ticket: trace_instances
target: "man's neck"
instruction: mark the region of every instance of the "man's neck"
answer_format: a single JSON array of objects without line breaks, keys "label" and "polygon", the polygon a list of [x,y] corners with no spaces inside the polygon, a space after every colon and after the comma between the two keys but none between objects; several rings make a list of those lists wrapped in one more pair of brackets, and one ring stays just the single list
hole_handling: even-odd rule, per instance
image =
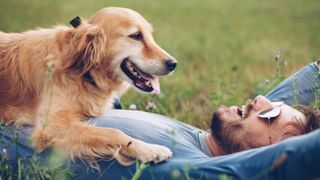
[{"label": "man's neck", "polygon": [[214,156],[218,156],[226,154],[223,151],[218,145],[215,140],[212,136],[212,135],[211,131],[207,131],[205,137],[206,142],[211,152]]}]

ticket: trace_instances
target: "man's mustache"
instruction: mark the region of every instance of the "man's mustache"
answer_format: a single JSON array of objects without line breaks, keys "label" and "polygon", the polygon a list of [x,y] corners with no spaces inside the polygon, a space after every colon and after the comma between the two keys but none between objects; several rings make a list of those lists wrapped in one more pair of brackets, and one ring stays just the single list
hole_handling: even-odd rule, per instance
[{"label": "man's mustache", "polygon": [[253,109],[254,105],[253,106],[254,101],[252,99],[248,99],[245,104],[245,107],[243,112],[244,116],[243,115],[244,118],[248,117],[249,114],[252,109]]}]

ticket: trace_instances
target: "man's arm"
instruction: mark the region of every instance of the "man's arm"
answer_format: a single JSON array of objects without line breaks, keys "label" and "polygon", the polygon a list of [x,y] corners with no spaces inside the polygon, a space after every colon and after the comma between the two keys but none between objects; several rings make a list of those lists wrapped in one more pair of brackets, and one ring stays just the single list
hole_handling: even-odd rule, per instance
[{"label": "man's arm", "polygon": [[320,88],[320,79],[319,70],[315,62],[310,64],[302,68],[298,71],[282,82],[277,86],[270,91],[266,96],[269,100],[274,101],[283,101],[289,105],[299,104],[308,105],[314,102],[318,92]]}]

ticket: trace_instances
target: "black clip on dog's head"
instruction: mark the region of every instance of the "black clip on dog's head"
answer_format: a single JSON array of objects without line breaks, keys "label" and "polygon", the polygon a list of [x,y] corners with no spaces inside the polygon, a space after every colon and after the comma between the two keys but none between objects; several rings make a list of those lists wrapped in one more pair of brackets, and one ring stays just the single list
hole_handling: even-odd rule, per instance
[{"label": "black clip on dog's head", "polygon": [[74,28],[77,28],[80,24],[81,26],[81,18],[78,16],[74,18],[69,22]]}]

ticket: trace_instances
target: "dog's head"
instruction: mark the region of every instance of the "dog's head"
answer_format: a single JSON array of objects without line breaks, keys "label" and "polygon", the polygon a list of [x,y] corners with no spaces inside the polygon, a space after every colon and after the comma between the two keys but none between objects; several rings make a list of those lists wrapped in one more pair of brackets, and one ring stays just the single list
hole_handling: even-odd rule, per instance
[{"label": "dog's head", "polygon": [[78,18],[73,23],[75,27],[72,31],[64,35],[64,40],[69,39],[68,43],[62,44],[60,49],[66,53],[74,49],[76,53],[74,55],[72,62],[66,62],[63,66],[68,69],[79,72],[85,78],[93,80],[99,86],[106,83],[123,82],[127,82],[134,86],[135,88],[144,92],[160,93],[159,81],[157,76],[170,74],[176,68],[177,61],[157,44],[152,36],[153,30],[152,26],[138,13],[130,9],[110,7],[111,8],[105,8],[99,11],[86,22],[80,22]]}]

